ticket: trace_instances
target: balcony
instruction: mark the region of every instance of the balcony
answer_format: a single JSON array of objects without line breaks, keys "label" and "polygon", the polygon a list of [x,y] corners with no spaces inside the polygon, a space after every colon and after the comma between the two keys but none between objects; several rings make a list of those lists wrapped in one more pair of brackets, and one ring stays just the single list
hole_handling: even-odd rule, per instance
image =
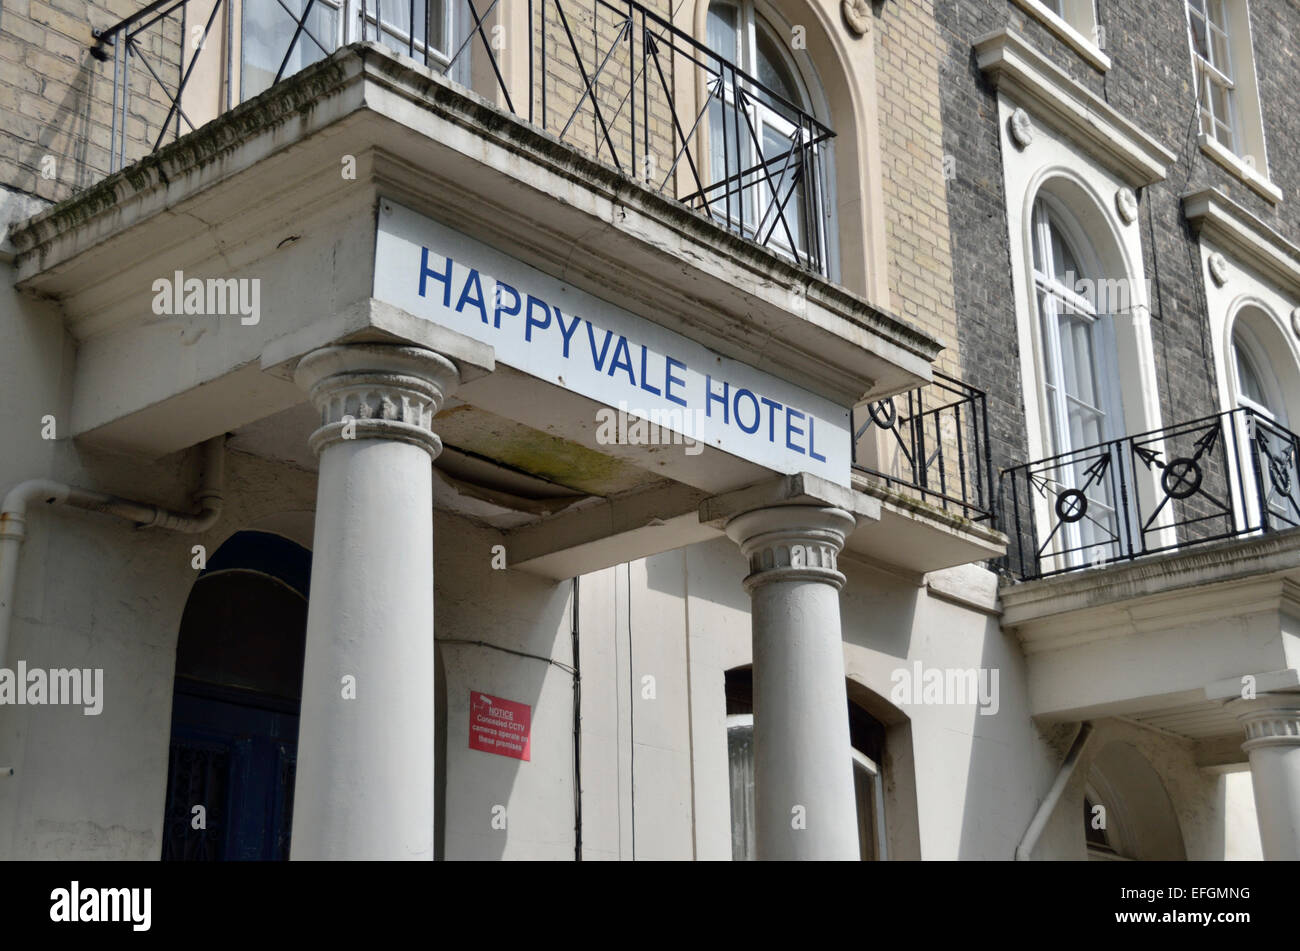
[{"label": "balcony", "polygon": [[859,406],[854,414],[854,469],[895,492],[973,523],[993,520],[993,484],[985,393],[935,370],[932,383],[901,395]]},{"label": "balcony", "polygon": [[1004,569],[1016,580],[1027,581],[1250,536],[1258,536],[1300,527],[1300,437],[1258,411],[1244,408],[1101,444],[1003,470],[999,490],[999,519],[1011,542]]},{"label": "balcony", "polygon": [[[827,161],[833,132],[792,100],[793,88],[774,89],[713,52],[651,10],[627,0],[420,0],[164,0],[158,0],[97,35],[94,56],[113,63],[111,148],[114,171],[156,150],[348,44],[373,41],[436,71],[565,144],[701,214],[734,235],[761,246],[801,268],[832,278]],[[512,42],[519,34],[530,37],[526,45]]]},{"label": "balcony", "polygon": [[1003,556],[1006,542],[994,527],[995,484],[991,462],[986,394],[981,391],[935,370],[930,384],[887,398],[858,405],[853,412],[853,487],[881,500],[882,515],[880,528],[862,532],[848,546],[880,561],[900,565],[921,574]]}]

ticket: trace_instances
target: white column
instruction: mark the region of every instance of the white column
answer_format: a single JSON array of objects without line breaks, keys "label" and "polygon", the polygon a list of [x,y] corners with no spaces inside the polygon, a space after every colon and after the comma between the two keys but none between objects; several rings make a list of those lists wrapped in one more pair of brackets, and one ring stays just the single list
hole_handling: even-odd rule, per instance
[{"label": "white column", "polygon": [[432,351],[407,346],[362,344],[322,348],[301,359],[295,378],[321,411],[321,425],[309,442],[320,461],[291,847],[291,859],[432,859],[434,824],[434,633],[431,466],[442,445],[432,430],[432,419],[458,381],[456,365]]},{"label": "white column", "polygon": [[756,827],[758,859],[856,860],[860,857],[842,649],[839,592],[846,579],[837,569],[837,556],[856,521],[841,509],[806,505],[780,505],[747,512],[730,519],[724,528],[749,560],[751,572],[743,582],[752,602]]},{"label": "white column", "polygon": [[1242,747],[1249,759],[1263,854],[1266,860],[1300,860],[1300,693],[1265,693],[1254,699],[1233,701],[1230,706],[1236,713],[1245,730],[1247,738]]}]

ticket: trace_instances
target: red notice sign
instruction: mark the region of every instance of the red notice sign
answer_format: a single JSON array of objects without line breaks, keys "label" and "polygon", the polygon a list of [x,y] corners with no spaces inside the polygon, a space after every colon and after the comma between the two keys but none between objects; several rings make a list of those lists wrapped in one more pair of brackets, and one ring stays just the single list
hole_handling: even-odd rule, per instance
[{"label": "red notice sign", "polygon": [[471,691],[469,743],[468,748],[528,761],[530,757],[530,731],[531,709],[529,705],[499,698],[476,691]]}]

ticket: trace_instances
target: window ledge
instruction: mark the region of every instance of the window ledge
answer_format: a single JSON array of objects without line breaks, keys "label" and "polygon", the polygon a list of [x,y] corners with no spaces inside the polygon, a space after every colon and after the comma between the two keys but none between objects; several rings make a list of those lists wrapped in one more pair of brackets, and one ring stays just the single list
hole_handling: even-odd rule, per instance
[{"label": "window ledge", "polygon": [[1198,136],[1198,142],[1201,150],[1271,203],[1276,204],[1283,200],[1284,193],[1256,168],[1246,162],[1215,139],[1202,132]]},{"label": "window ledge", "polygon": [[1217,189],[1208,188],[1182,196],[1184,215],[1199,236],[1212,242],[1251,266],[1276,283],[1287,293],[1300,298],[1300,248]]},{"label": "window ledge", "polygon": [[1111,61],[1098,45],[1038,0],[1014,0],[1017,4],[1036,18],[1078,53],[1082,58],[1099,71],[1104,73],[1111,68]]}]

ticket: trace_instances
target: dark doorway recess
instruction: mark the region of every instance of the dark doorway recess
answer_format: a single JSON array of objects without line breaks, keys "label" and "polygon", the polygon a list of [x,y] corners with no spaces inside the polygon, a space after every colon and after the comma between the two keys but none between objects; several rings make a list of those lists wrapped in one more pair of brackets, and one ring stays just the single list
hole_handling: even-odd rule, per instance
[{"label": "dark doorway recess", "polygon": [[288,860],[289,854],[311,557],[306,549],[275,534],[243,531],[233,536],[210,558],[188,598],[178,639],[162,853],[162,860]]}]

